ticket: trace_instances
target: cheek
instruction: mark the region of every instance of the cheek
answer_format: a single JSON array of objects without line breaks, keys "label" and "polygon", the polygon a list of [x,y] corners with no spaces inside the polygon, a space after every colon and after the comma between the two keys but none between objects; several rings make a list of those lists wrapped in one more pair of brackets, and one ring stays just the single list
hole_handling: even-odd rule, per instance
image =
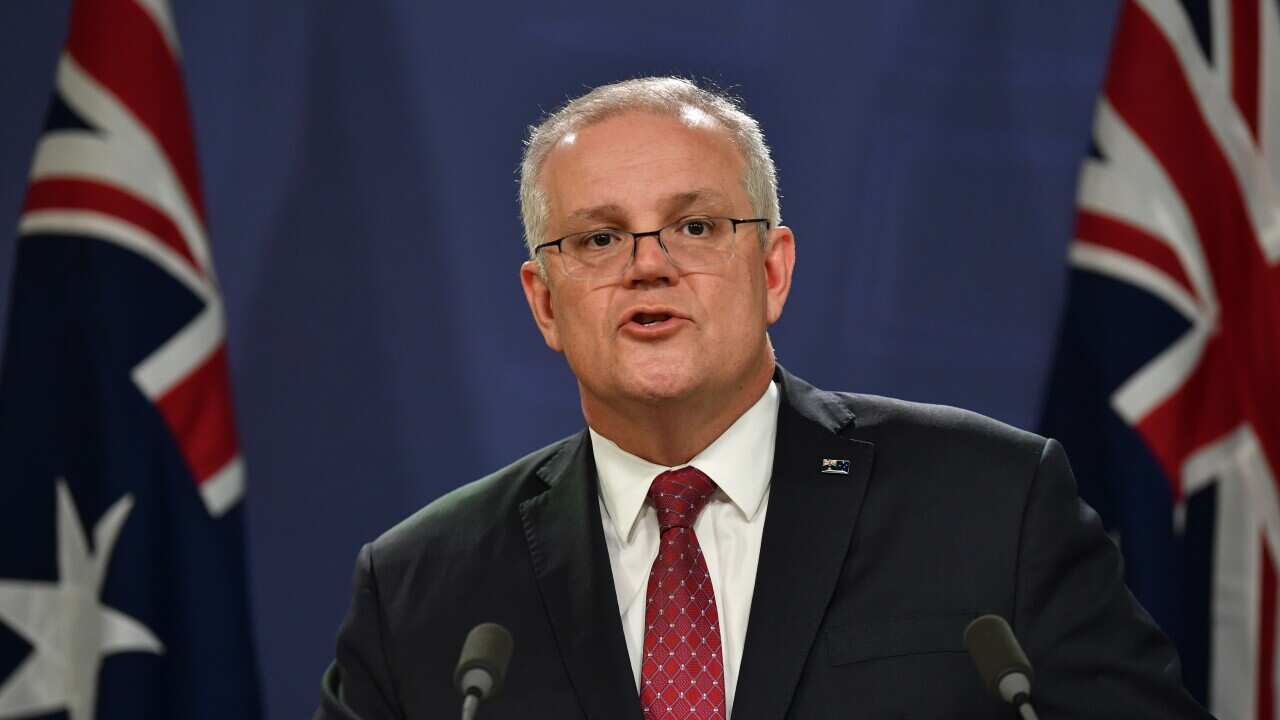
[{"label": "cheek", "polygon": [[556,303],[556,328],[565,353],[572,356],[589,357],[600,352],[604,339],[606,299],[596,292],[562,297]]},{"label": "cheek", "polygon": [[716,319],[720,332],[738,338],[756,333],[765,321],[766,310],[766,295],[763,290],[762,275],[743,267],[740,272],[730,277],[723,278],[723,282],[717,284],[713,291],[702,295],[705,305],[704,310]]}]

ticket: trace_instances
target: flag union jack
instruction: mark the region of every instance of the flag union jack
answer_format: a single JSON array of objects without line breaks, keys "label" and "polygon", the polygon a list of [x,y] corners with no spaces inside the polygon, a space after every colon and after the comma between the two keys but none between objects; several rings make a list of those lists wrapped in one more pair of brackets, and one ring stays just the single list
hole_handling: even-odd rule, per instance
[{"label": "flag union jack", "polygon": [[1212,2],[1131,0],[1123,4],[1115,33],[1111,63],[1095,115],[1094,151],[1081,170],[1076,230],[1068,255],[1073,272],[1058,361],[1046,413],[1046,430],[1064,439],[1080,467],[1083,492],[1117,531],[1130,566],[1129,583],[1180,643],[1189,686],[1223,719],[1277,718],[1277,561],[1280,555],[1280,235],[1280,8],[1274,0],[1216,0]]},{"label": "flag union jack", "polygon": [[246,481],[233,423],[223,307],[214,271],[177,38],[167,0],[75,0],[44,132],[35,150],[26,200],[18,223],[19,239],[9,326],[0,378],[0,649],[0,720],[61,712],[75,720],[152,717],[253,718],[259,714],[259,695],[246,598],[241,511]]},{"label": "flag union jack", "polygon": [[48,129],[37,147],[19,230],[21,236],[79,235],[115,244],[145,257],[182,284],[203,304],[203,310],[132,369],[131,375],[141,391],[157,406],[182,450],[209,511],[219,515],[238,501],[245,485],[233,427],[225,346],[224,314],[212,266],[186,96],[179,67],[177,40],[166,4],[158,0],[99,0],[77,3],[57,75],[59,121],[75,123]]}]

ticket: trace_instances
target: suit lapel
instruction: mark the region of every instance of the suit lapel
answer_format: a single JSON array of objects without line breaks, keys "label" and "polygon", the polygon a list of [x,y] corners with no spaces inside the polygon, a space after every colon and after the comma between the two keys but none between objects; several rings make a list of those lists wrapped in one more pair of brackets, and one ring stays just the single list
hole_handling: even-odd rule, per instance
[{"label": "suit lapel", "polygon": [[[850,549],[851,540],[870,475],[874,446],[870,443],[843,438],[840,433],[852,429],[853,414],[835,395],[817,390],[779,369],[778,376],[783,392],[770,494],[754,593],[732,714],[733,720],[777,720],[784,717]],[[823,459],[848,460],[848,475],[822,473]]]},{"label": "suit lapel", "polygon": [[643,719],[625,642],[609,559],[603,535],[588,433],[583,432],[540,470],[539,475],[550,487],[543,493],[521,504],[520,508],[540,594],[544,602],[560,653],[585,715],[592,720]]}]

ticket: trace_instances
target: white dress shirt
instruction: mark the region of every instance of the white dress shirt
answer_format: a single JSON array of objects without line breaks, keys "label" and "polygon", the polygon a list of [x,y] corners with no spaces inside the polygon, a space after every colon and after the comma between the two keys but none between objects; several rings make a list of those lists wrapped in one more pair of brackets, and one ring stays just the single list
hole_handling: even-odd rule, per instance
[{"label": "white dress shirt", "polygon": [[[771,382],[759,400],[719,437],[688,463],[705,473],[718,487],[692,526],[708,566],[720,621],[727,714],[731,713],[753,594],[765,518],[775,446],[779,400],[779,388]],[[638,690],[644,643],[646,598],[649,575],[659,549],[660,533],[656,511],[646,498],[653,479],[668,468],[637,457],[591,429],[592,449],[600,483],[601,515],[623,629]]]}]

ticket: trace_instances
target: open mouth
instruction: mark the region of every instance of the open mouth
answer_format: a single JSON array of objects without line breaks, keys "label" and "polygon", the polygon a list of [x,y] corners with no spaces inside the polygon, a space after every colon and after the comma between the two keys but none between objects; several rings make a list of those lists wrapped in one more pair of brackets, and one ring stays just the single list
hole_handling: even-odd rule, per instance
[{"label": "open mouth", "polygon": [[666,337],[677,331],[683,326],[687,319],[672,307],[657,305],[633,308],[625,317],[620,329],[631,332],[635,337],[651,340]]},{"label": "open mouth", "polygon": [[672,316],[666,313],[638,313],[632,318],[632,322],[645,326],[649,326],[669,320]]}]

